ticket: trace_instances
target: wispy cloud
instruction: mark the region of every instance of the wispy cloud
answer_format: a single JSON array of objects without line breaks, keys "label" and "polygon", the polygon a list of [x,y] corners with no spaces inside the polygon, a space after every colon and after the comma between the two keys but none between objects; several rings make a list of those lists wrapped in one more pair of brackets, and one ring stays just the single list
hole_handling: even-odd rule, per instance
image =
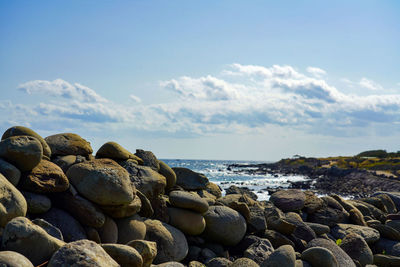
[{"label": "wispy cloud", "polygon": [[371,80],[364,77],[360,80],[359,85],[367,89],[374,91],[379,91],[384,89],[381,85]]},{"label": "wispy cloud", "polygon": [[320,77],[326,75],[326,71],[322,69],[315,67],[307,67],[306,71],[316,77]]},{"label": "wispy cloud", "polygon": [[141,103],[142,102],[141,98],[138,97],[138,96],[132,94],[128,96],[130,97],[129,98],[134,102],[137,103]]}]

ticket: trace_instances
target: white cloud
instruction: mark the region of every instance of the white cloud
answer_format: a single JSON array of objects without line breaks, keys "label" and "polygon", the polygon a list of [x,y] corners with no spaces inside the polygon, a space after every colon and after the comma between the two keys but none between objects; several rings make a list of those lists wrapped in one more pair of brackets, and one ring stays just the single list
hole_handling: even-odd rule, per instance
[{"label": "white cloud", "polygon": [[307,67],[306,71],[316,77],[320,77],[326,75],[326,71],[322,69],[315,67]]},{"label": "white cloud", "polygon": [[381,85],[375,82],[364,77],[360,80],[359,85],[367,89],[374,91],[379,91],[384,89]]},{"label": "white cloud", "polygon": [[136,103],[141,103],[142,102],[141,98],[140,98],[137,96],[132,94],[129,96],[132,101]]}]

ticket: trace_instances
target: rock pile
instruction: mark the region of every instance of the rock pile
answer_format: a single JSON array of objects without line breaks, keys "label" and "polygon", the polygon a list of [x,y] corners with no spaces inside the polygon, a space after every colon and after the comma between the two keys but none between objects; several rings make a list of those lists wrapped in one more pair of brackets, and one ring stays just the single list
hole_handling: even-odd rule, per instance
[{"label": "rock pile", "polygon": [[67,133],[58,134],[43,138],[29,128],[16,126],[5,131],[0,142],[0,265],[13,266],[188,266],[280,266],[341,266],[400,266],[400,192],[377,192],[372,196],[360,199],[346,200],[337,195],[319,197],[312,192],[294,189],[278,191],[272,195],[270,201],[257,201],[256,196],[238,188],[231,188],[224,197],[220,189],[203,175],[184,168],[171,168],[151,152],[138,149],[134,154],[115,142],[107,142],[92,156],[93,151],[89,143],[77,134]]}]

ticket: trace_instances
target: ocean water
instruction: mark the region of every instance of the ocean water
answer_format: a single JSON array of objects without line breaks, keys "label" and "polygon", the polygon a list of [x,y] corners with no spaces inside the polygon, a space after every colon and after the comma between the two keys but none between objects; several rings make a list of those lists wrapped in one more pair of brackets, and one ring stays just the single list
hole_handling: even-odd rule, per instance
[{"label": "ocean water", "polygon": [[247,187],[258,195],[258,200],[269,200],[269,195],[267,189],[280,187],[287,188],[290,181],[302,181],[307,179],[307,177],[296,175],[285,176],[281,175],[276,176],[270,175],[251,175],[240,173],[236,173],[234,169],[228,170],[227,167],[231,164],[251,164],[264,163],[266,162],[250,161],[213,160],[194,160],[172,159],[161,159],[171,167],[184,167],[203,174],[211,181],[219,185],[223,190],[224,195],[224,190],[232,185],[235,185],[239,187]]}]

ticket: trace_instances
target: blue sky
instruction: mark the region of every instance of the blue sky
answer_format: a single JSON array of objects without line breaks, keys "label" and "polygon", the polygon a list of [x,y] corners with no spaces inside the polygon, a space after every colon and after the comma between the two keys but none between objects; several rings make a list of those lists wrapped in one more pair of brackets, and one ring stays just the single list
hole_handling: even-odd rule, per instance
[{"label": "blue sky", "polygon": [[381,148],[393,151],[400,150],[398,145],[400,125],[400,9],[398,1],[102,1],[8,1],[2,0],[0,7],[0,132],[14,125],[26,125],[44,136],[62,132],[74,132],[89,140],[95,149],[108,140],[116,141],[131,151],[140,148],[153,151],[160,158],[243,159],[273,160],[298,154],[310,156],[351,155],[363,150]]}]

